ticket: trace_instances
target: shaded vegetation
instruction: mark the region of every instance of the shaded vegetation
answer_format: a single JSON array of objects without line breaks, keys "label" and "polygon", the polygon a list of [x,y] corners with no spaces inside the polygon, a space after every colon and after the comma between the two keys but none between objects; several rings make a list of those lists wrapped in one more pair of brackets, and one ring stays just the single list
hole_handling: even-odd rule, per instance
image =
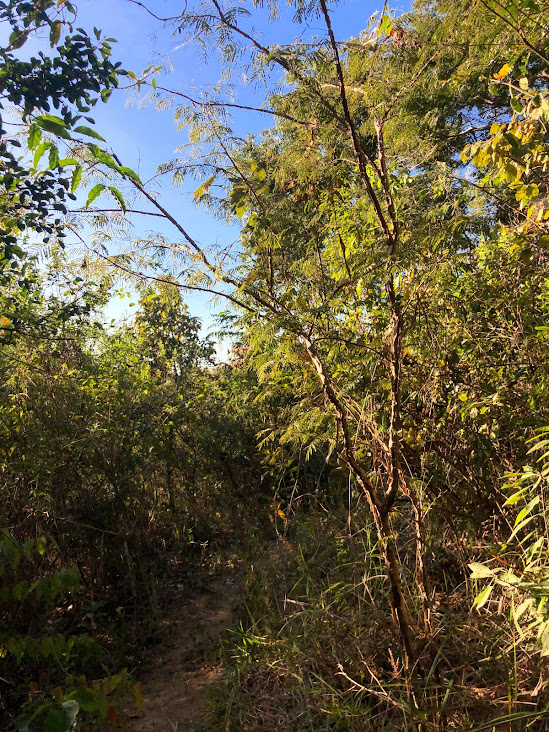
[{"label": "shaded vegetation", "polygon": [[[51,222],[40,200],[14,218],[10,206],[25,199],[10,172],[2,190],[8,228],[47,234],[48,266],[39,268],[22,236],[6,235],[3,266],[0,430],[4,527],[1,542],[0,649],[1,710],[6,728],[64,730],[123,725],[128,696],[143,702],[137,668],[175,577],[186,582],[217,554],[230,553],[248,564],[245,610],[223,648],[225,673],[211,697],[211,730],[542,730],[549,716],[545,662],[549,652],[547,501],[549,168],[548,12],[539,2],[417,3],[404,15],[385,7],[356,38],[341,41],[331,27],[337,4],[292,2],[296,23],[324,23],[324,37],[265,47],[251,28],[265,4],[276,24],[273,2],[236,6],[212,0],[166,22],[166,29],[222,57],[226,83],[244,71],[258,93],[256,111],[271,115],[273,124],[257,137],[242,138],[230,117],[236,106],[230,86],[204,91],[199,99],[161,86],[156,66],[139,75],[111,66],[108,40],[91,56],[82,88],[52,92],[48,83],[9,99],[19,105],[27,146],[16,171],[19,181],[39,181],[64,218]],[[71,105],[91,104],[85,81],[106,101],[120,74],[162,108],[170,104],[190,143],[159,171],[178,185],[197,177],[196,201],[224,220],[242,225],[235,248],[204,246],[116,154],[79,136],[99,138],[92,128],[76,127]],[[219,322],[234,344],[228,365],[216,364],[213,345],[183,304],[183,292],[208,291],[229,303]],[[159,234],[137,239],[132,250],[116,250],[136,202],[172,225],[176,244]],[[52,48],[69,29],[51,2],[37,15],[22,3],[4,10],[15,31],[44,23],[52,27]],[[120,277],[131,283],[139,303],[134,318],[107,327],[101,315]],[[102,237],[91,237],[83,260],[63,252],[63,234],[70,231],[86,243],[85,221],[98,227]],[[66,212],[64,194],[89,187],[83,219]],[[107,192],[121,212],[97,208]],[[50,104],[65,105],[62,117],[43,116]],[[60,142],[68,146],[71,158],[59,159]],[[0,74],[14,59],[4,52]],[[56,179],[69,166],[73,181]]]}]

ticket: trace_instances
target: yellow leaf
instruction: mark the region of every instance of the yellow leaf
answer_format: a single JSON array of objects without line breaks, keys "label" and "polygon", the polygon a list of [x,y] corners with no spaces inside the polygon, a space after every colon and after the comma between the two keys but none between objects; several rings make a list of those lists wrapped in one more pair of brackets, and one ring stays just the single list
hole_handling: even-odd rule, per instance
[{"label": "yellow leaf", "polygon": [[501,68],[498,73],[494,74],[493,78],[498,80],[502,80],[509,74],[510,70],[510,65],[506,62]]}]

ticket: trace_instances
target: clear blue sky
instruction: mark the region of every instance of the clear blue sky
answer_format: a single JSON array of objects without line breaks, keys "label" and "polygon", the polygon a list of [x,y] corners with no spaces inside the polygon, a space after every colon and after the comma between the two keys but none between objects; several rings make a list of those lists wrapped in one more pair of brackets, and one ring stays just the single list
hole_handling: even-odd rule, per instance
[{"label": "clear blue sky", "polygon": [[[163,63],[169,55],[174,69],[158,76],[158,84],[189,93],[202,85],[218,82],[220,68],[214,56],[207,66],[196,56],[194,47],[176,48],[181,37],[173,37],[170,30],[154,19],[142,8],[126,0],[78,0],[78,25],[90,32],[94,26],[118,40],[114,46],[113,58],[121,61],[124,67],[139,73],[152,63]],[[177,130],[171,111],[159,112],[152,106],[141,108],[128,104],[128,92],[117,91],[106,104],[98,104],[93,113],[97,129],[124,163],[138,171],[144,181],[156,174],[157,166],[173,157],[175,148],[186,141],[185,134]],[[174,211],[187,230],[203,244],[235,240],[238,229],[225,226],[194,205],[189,191],[197,186],[191,182],[187,189],[173,189],[167,176],[163,184],[162,201],[167,208]],[[254,11],[246,26],[260,32],[265,45],[272,43],[290,43],[298,37],[323,36],[325,29],[320,19],[303,26],[292,21],[293,10],[281,6],[281,18],[274,23],[269,23],[265,12]],[[374,0],[348,0],[337,5],[331,17],[337,39],[343,40],[356,35],[365,28],[371,15],[382,8],[382,2]],[[167,222],[147,217],[133,216],[134,236],[141,236],[151,230],[161,231],[177,240],[177,234]],[[191,313],[202,318],[206,330],[211,326],[213,312],[223,308],[207,306],[207,296],[186,295]],[[236,118],[238,134],[255,133],[269,124],[269,117],[255,113],[247,113]],[[182,0],[143,0],[156,15],[164,17],[178,15],[184,6]],[[238,89],[239,101],[249,100],[250,91],[243,86]],[[121,315],[124,309],[115,305],[111,309],[114,315]],[[188,0],[190,8],[197,0]],[[248,0],[243,5],[251,7]]]}]

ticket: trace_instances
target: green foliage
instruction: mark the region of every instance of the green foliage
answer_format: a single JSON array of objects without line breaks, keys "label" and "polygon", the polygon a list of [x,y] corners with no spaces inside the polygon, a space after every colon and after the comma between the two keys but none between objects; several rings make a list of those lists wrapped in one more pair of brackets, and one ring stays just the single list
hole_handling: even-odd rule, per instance
[{"label": "green foliage", "polygon": [[[51,571],[58,564],[60,549],[53,538],[41,536],[21,542],[7,528],[3,528],[0,540],[0,575],[2,582],[0,593],[0,665],[8,669],[14,666],[12,659],[21,667],[39,664],[50,668],[74,669],[79,657],[87,664],[99,650],[98,642],[84,635],[72,635],[66,632],[55,618],[60,611],[69,612],[79,593],[81,581],[80,572],[75,568],[67,568]],[[30,731],[44,729],[54,732],[67,732],[71,729],[80,711],[97,713],[101,718],[105,717],[107,702],[100,692],[81,688],[73,691],[56,690],[57,701],[53,702],[34,699],[32,713],[24,717],[18,728]],[[73,683],[69,675],[65,682],[69,687]],[[32,630],[36,622],[41,631]]]},{"label": "green foliage", "polygon": [[[232,131],[230,86],[208,91],[197,100],[177,92],[176,122],[189,133],[181,157],[162,166],[179,184],[188,173],[200,180],[193,198],[241,230],[236,249],[203,247],[103,142],[86,113],[118,85],[119,67],[110,63],[110,44],[64,26],[72,5],[14,3],[1,10],[15,31],[0,63],[0,87],[19,109],[33,163],[15,157],[15,137],[5,137],[0,463],[8,529],[0,546],[6,584],[1,601],[22,610],[2,633],[4,676],[18,678],[3,712],[51,729],[68,729],[87,715],[110,722],[108,699],[117,669],[136,662],[135,639],[147,634],[174,566],[238,539],[243,544],[255,535],[277,536],[277,545],[254,543],[248,587],[248,615],[226,649],[228,676],[218,690],[214,721],[226,729],[473,729],[540,723],[547,715],[547,682],[539,675],[548,646],[545,484],[549,467],[515,470],[527,461],[526,439],[548,423],[549,220],[547,7],[533,3],[419,2],[401,16],[387,7],[367,28],[348,41],[336,40],[325,0],[291,2],[297,22],[324,22],[327,34],[320,40],[265,46],[247,30],[258,3],[190,5],[173,23],[176,33],[217,51],[227,78],[242,70],[264,93],[257,105],[275,124],[255,138]],[[141,285],[133,320],[106,328],[98,315],[110,294],[108,277],[70,275],[72,266],[56,251],[49,281],[24,255],[20,231],[57,236],[69,201],[91,165],[102,176],[88,192],[86,208],[100,220],[101,212],[92,208],[104,193],[126,214],[129,188],[173,224],[181,242],[167,245],[163,236],[140,240],[137,252],[112,257],[107,246],[100,258],[128,274],[145,260],[153,268],[156,286]],[[225,315],[238,345],[228,366],[215,365],[211,340],[201,335],[180,294],[186,287],[227,297],[235,311]],[[20,62],[12,52],[46,25],[55,56]],[[79,72],[74,87],[57,89],[51,80],[67,61]],[[43,698],[34,707],[27,697],[39,671]],[[503,507],[499,485],[511,473],[514,493]],[[167,274],[166,250],[174,251],[176,279]],[[149,83],[150,67],[141,77],[129,73],[139,89]],[[162,101],[161,86],[151,77],[153,98]],[[52,662],[62,657],[66,684]],[[50,281],[60,284],[65,295],[53,296]],[[69,158],[60,154],[61,141],[72,145]],[[36,89],[27,76],[44,72]]]},{"label": "green foliage", "polygon": [[[524,655],[519,666],[498,666],[497,641],[507,642],[507,630],[490,614],[483,629],[491,639],[484,643],[481,630],[463,621],[471,605],[462,584],[476,536],[501,535],[496,513],[500,478],[525,458],[523,437],[547,423],[547,401],[546,118],[546,7],[453,3],[419,3],[401,17],[387,9],[365,31],[347,42],[334,41],[326,3],[293,4],[300,18],[319,17],[326,25],[324,41],[267,47],[248,30],[245,8],[212,2],[207,8],[191,8],[182,16],[179,31],[223,50],[228,75],[243,69],[264,93],[256,106],[271,111],[276,123],[260,135],[243,140],[233,131],[224,93],[178,108],[175,119],[188,130],[191,154],[172,163],[173,169],[200,172],[202,182],[194,197],[241,228],[237,269],[223,269],[224,253],[203,268],[205,281],[233,285],[247,361],[258,374],[257,404],[276,405],[276,419],[267,419],[259,436],[265,467],[279,483],[271,508],[280,534],[288,535],[295,495],[308,495],[333,514],[345,490],[350,503],[362,495],[371,508],[390,589],[388,600],[400,639],[393,682],[386,677],[378,686],[400,717],[383,719],[388,728],[469,727],[536,719],[518,692],[521,683],[535,691],[539,720],[545,715],[546,691],[533,680],[539,668]],[[227,728],[273,726],[289,729],[330,727],[325,696],[317,708],[307,695],[318,680],[333,689],[338,672],[308,634],[308,616],[273,608],[283,598],[302,603],[286,585],[276,590],[269,609],[253,617],[236,648],[235,681],[228,698],[241,700],[223,718]],[[346,712],[344,693],[333,704],[344,729],[368,729],[373,679],[381,678],[374,652],[361,637],[357,672],[349,676],[355,693],[363,692],[361,711]],[[465,664],[467,642],[486,661],[478,685],[513,684],[508,710],[469,697],[452,670]],[[483,615],[493,602],[493,591],[485,587],[474,604]],[[453,571],[443,561],[452,540],[462,548]],[[261,693],[265,687],[281,701],[275,712]],[[383,591],[372,592],[375,611],[384,611]],[[221,201],[208,190],[214,182],[226,191]],[[538,505],[534,500],[519,521],[528,521]],[[404,706],[406,695],[417,700],[417,709]],[[315,602],[325,588],[317,577]],[[294,556],[287,569],[295,572],[300,559]],[[374,670],[367,684],[358,671]],[[338,633],[330,626],[322,645]],[[306,473],[318,476],[313,492]],[[312,658],[315,670],[299,674]],[[379,644],[386,631],[373,631]],[[329,609],[318,623],[329,622]]]},{"label": "green foliage", "polygon": [[[109,690],[121,667],[135,665],[148,632],[153,629],[155,610],[174,572],[181,572],[180,563],[195,563],[210,546],[214,550],[230,539],[238,525],[243,542],[241,512],[246,512],[250,532],[255,529],[257,496],[247,486],[259,481],[259,465],[254,453],[254,411],[242,409],[241,396],[248,384],[245,374],[210,366],[212,344],[199,336],[199,321],[189,316],[176,288],[168,281],[163,288],[144,292],[134,322],[105,330],[97,311],[106,295],[90,300],[87,310],[69,297],[67,305],[40,292],[42,310],[67,308],[67,318],[51,338],[36,339],[35,332],[18,331],[18,337],[4,344],[0,356],[2,383],[0,417],[0,488],[7,524],[0,547],[2,586],[0,593],[0,677],[13,680],[0,710],[3,725],[13,724],[13,719],[29,719],[29,729],[40,730],[43,724],[65,724],[67,708],[89,723],[94,719],[121,717],[120,696],[130,681]],[[96,710],[86,707],[76,691],[82,687],[98,693]],[[79,281],[70,281],[78,294],[89,292]]]},{"label": "green foliage", "polygon": [[[50,236],[63,239],[64,234],[60,216],[67,212],[67,199],[74,199],[74,191],[69,190],[69,182],[62,170],[56,139],[72,140],[72,133],[98,136],[91,128],[77,124],[84,117],[93,123],[87,115],[100,98],[105,101],[112,90],[118,86],[120,63],[113,64],[110,60],[111,50],[109,39],[101,41],[99,34],[95,42],[82,30],[67,33],[60,44],[62,31],[70,29],[76,11],[70,3],[57,4],[50,0],[32,4],[12,0],[0,8],[0,17],[12,27],[11,43],[0,52],[0,89],[5,103],[16,106],[23,124],[28,130],[28,149],[37,150],[33,168],[19,152],[21,142],[7,128],[1,130],[2,142],[0,148],[2,196],[0,229],[5,248],[2,263],[12,258],[19,233],[28,229],[44,236],[47,242]],[[52,51],[50,55],[40,52],[29,60],[20,60],[14,52],[24,44],[28,38],[49,25]],[[44,171],[37,170],[36,166],[47,145],[50,151],[50,164]],[[40,144],[43,131],[52,136]],[[10,123],[4,120],[0,124],[9,128]],[[58,114],[51,114],[52,107]]]},{"label": "green foliage", "polygon": [[493,590],[498,587],[502,601],[498,611],[507,615],[513,629],[518,635],[517,645],[523,647],[526,652],[537,645],[541,656],[549,656],[549,617],[547,605],[549,594],[549,571],[547,565],[547,539],[546,492],[549,469],[547,448],[549,441],[541,438],[549,431],[545,429],[530,441],[534,443],[528,454],[543,453],[537,459],[538,467],[525,466],[521,472],[508,475],[509,482],[504,486],[504,490],[514,490],[504,504],[517,512],[509,538],[498,550],[496,560],[500,566],[489,567],[485,564],[475,563],[469,565],[472,571],[471,578],[490,580],[475,600],[476,609],[484,607],[493,595]]}]

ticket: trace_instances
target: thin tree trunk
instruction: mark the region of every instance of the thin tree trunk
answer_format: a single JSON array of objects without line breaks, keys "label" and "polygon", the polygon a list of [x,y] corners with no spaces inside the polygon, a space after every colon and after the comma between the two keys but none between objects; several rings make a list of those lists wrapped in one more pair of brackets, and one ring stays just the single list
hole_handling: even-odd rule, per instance
[{"label": "thin tree trunk", "polygon": [[391,484],[385,497],[381,497],[357,458],[353,442],[350,434],[347,409],[339,397],[319,355],[310,340],[302,336],[302,341],[323,386],[324,392],[336,410],[336,418],[342,429],[344,445],[343,457],[366,496],[374,519],[381,555],[385,564],[387,578],[390,590],[389,599],[392,617],[398,630],[403,652],[405,669],[411,669],[415,661],[414,635],[402,588],[399,565],[390,524],[390,510],[394,501],[394,495],[391,503],[387,499],[390,495]]},{"label": "thin tree trunk", "polygon": [[425,531],[421,499],[418,492],[413,487],[408,487],[406,491],[410,498],[414,513],[414,520],[416,551],[416,582],[421,601],[422,607],[424,629],[428,635],[431,631],[431,616],[432,612],[431,601],[431,588],[425,560]]},{"label": "thin tree trunk", "polygon": [[174,430],[173,423],[168,425],[168,447],[166,461],[166,488],[171,512],[175,515],[176,509],[173,482],[173,466],[174,444]]}]

